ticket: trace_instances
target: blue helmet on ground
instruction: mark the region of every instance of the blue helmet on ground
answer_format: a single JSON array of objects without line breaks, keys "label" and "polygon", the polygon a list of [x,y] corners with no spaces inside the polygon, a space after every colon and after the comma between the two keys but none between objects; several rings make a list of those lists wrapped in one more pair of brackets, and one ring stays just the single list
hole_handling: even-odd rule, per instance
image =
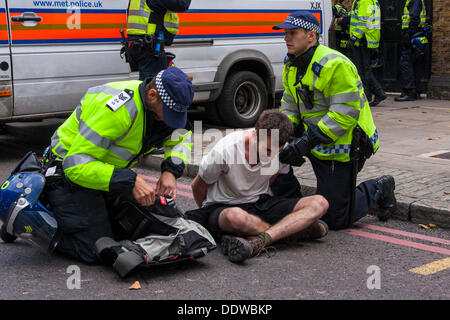
[{"label": "blue helmet on ground", "polygon": [[43,175],[39,173],[29,172],[20,172],[12,175],[0,186],[0,219],[3,223],[1,230],[1,238],[6,242],[10,242],[14,241],[16,237],[20,237],[32,243],[44,248],[49,249],[57,229],[57,224],[54,215],[38,200],[45,186],[45,179]]}]

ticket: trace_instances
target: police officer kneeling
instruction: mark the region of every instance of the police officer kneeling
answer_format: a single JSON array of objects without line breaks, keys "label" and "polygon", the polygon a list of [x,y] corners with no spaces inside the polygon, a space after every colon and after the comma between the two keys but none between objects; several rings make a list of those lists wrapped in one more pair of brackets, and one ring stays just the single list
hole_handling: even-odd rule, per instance
[{"label": "police officer kneeling", "polygon": [[[108,216],[107,205],[121,196],[132,196],[142,207],[154,204],[155,194],[176,197],[176,178],[180,177],[188,160],[192,146],[190,142],[192,132],[181,128],[187,127],[187,110],[192,102],[194,91],[189,77],[178,68],[171,67],[158,73],[155,78],[142,81],[132,81],[114,82],[89,89],[74,112],[56,131],[51,139],[51,153],[48,166],[55,165],[63,171],[63,176],[48,186],[48,200],[58,223],[58,230],[55,237],[57,251],[87,263],[99,262],[99,257],[94,243],[101,237],[114,237]],[[155,190],[140,176],[129,168],[136,163],[139,156],[143,155],[160,146],[166,147],[165,159],[161,166],[161,174]]]},{"label": "police officer kneeling", "polygon": [[304,156],[309,158],[317,179],[317,193],[322,195],[329,201],[329,209],[322,219],[333,229],[345,228],[364,216],[372,209],[378,206],[380,210],[378,218],[384,221],[391,216],[396,206],[394,191],[395,185],[393,177],[388,175],[363,182],[356,187],[356,175],[362,168],[366,159],[376,152],[379,146],[379,138],[357,69],[349,59],[340,53],[318,43],[318,37],[321,29],[317,18],[308,12],[298,11],[289,15],[283,24],[273,27],[275,29],[285,29],[286,34],[285,39],[288,51],[285,63],[283,78],[284,91],[280,111],[286,114],[296,127],[296,138],[280,152],[279,161],[293,165],[302,165]]}]

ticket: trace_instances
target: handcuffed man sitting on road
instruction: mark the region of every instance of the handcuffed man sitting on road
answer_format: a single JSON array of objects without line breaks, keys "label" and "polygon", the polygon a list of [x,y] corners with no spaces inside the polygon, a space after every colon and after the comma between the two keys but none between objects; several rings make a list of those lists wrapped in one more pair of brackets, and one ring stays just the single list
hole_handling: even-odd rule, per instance
[{"label": "handcuffed man sitting on road", "polygon": [[320,219],[328,209],[328,202],[323,196],[317,195],[301,198],[289,198],[272,194],[271,185],[278,175],[289,171],[289,165],[279,164],[278,153],[288,141],[293,131],[293,125],[287,116],[275,110],[267,110],[261,114],[254,129],[234,132],[221,139],[201,161],[199,172],[192,183],[194,198],[200,208],[186,212],[187,217],[202,224],[216,239],[221,241],[222,251],[233,262],[240,262],[257,255],[269,245],[282,239],[294,242],[322,238],[328,233],[328,226]]}]

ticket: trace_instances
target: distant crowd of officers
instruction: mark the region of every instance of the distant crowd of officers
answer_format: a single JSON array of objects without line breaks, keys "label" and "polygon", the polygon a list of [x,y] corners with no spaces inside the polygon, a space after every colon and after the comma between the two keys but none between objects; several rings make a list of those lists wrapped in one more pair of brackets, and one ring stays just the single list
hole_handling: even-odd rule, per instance
[{"label": "distant crowd of officers", "polygon": [[[383,65],[383,53],[379,50],[381,35],[381,10],[378,0],[354,0],[349,12],[344,6],[341,0],[334,0],[333,7],[334,22],[333,26],[336,38],[336,49],[350,58],[357,68],[363,83],[366,95],[370,102],[370,106],[376,106],[387,97],[376,77],[373,70]],[[420,99],[420,95],[423,90],[421,83],[423,72],[425,54],[428,44],[428,35],[430,27],[426,24],[426,8],[424,0],[406,0],[402,16],[399,69],[402,92],[400,96],[395,98],[395,101],[412,101]]]}]

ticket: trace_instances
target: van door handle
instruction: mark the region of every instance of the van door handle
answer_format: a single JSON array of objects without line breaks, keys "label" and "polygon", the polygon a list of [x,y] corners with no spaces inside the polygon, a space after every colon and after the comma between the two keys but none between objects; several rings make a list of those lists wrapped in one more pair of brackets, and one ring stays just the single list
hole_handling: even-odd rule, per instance
[{"label": "van door handle", "polygon": [[33,12],[25,12],[18,16],[13,16],[11,17],[11,21],[15,23],[21,23],[25,26],[27,26],[31,27],[36,25],[42,21],[42,17],[38,16]]}]

